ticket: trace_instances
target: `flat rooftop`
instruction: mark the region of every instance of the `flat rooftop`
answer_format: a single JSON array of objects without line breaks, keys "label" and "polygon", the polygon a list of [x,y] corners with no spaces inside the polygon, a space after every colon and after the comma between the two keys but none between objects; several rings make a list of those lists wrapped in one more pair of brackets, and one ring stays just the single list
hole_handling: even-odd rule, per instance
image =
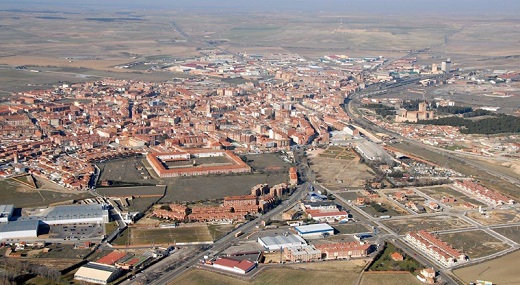
[{"label": "flat rooftop", "polygon": [[320,233],[323,232],[334,231],[334,228],[327,224],[313,224],[309,225],[306,225],[295,227],[295,230],[302,234]]},{"label": "flat rooftop", "polygon": [[289,244],[296,244],[294,243],[306,244],[305,240],[303,240],[300,236],[296,235],[290,235],[286,236],[280,235],[278,236],[273,236],[258,238],[267,246],[271,246]]},{"label": "flat rooftop", "polygon": [[19,220],[17,221],[11,221],[7,223],[0,224],[0,233],[5,232],[15,232],[20,231],[37,230],[39,224],[39,220]]}]

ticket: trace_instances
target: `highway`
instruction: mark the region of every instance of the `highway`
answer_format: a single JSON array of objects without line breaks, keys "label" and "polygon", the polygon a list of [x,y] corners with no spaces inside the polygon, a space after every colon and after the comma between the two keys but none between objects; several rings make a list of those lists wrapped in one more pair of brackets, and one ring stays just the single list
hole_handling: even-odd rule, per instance
[{"label": "highway", "polygon": [[[520,180],[518,177],[509,175],[490,168],[486,167],[480,163],[467,159],[461,158],[462,154],[457,152],[443,149],[432,146],[426,145],[418,141],[404,137],[399,134],[376,125],[362,116],[358,116],[352,109],[355,108],[353,100],[364,97],[374,92],[365,92],[356,93],[352,94],[345,109],[346,112],[352,119],[355,123],[370,131],[378,133],[383,133],[397,138],[402,141],[421,148],[426,149],[438,155],[453,159],[461,163],[469,165],[477,169],[485,172],[491,175],[507,181],[519,187],[520,187]],[[399,89],[418,81],[411,80],[405,83],[397,85],[393,85],[385,87],[388,91]]]}]

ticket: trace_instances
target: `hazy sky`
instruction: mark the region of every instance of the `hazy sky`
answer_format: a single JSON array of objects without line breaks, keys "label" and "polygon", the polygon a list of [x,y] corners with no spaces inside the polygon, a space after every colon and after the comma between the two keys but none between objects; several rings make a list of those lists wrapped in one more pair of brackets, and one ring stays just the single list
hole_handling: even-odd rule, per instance
[{"label": "hazy sky", "polygon": [[317,12],[368,13],[389,13],[393,14],[400,13],[404,14],[425,12],[426,13],[473,14],[503,14],[520,16],[520,0],[354,0],[234,0],[0,0],[0,9],[20,9],[27,10],[31,9],[66,10],[73,8],[79,8],[99,10],[131,10],[154,9],[196,10],[209,11],[213,10],[248,11],[282,11],[287,12],[294,11]]}]

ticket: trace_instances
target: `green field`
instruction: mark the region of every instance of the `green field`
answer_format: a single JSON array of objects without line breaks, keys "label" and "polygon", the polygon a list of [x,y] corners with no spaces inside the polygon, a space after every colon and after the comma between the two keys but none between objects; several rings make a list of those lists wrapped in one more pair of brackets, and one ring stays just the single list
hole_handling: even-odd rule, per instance
[{"label": "green field", "polygon": [[192,226],[173,228],[159,229],[152,229],[130,228],[130,245],[135,244],[155,244],[157,245],[162,244],[164,245],[169,244],[191,242],[209,242],[213,241],[211,233],[206,225],[199,226]]},{"label": "green field", "polygon": [[208,229],[214,241],[215,241],[223,237],[224,236],[233,229],[234,229],[234,226],[232,225],[220,225],[208,224]]},{"label": "green field", "polygon": [[[370,271],[408,271],[412,273],[416,270],[421,268],[421,264],[411,257],[407,255],[390,243],[387,243],[384,250],[377,260],[374,261],[368,269]],[[405,259],[402,261],[395,261],[389,256],[395,252],[398,252],[402,254]]]},{"label": "green field", "polygon": [[364,233],[373,231],[366,226],[360,223],[348,223],[346,224],[342,224],[334,225],[334,227],[338,232],[339,230],[339,234],[349,234]]}]

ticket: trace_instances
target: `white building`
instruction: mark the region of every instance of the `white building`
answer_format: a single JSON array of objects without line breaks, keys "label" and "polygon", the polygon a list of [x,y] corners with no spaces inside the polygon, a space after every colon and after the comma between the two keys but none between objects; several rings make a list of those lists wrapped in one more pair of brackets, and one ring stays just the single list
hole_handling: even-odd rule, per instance
[{"label": "white building", "polygon": [[258,243],[263,246],[266,251],[276,251],[283,250],[283,248],[293,246],[307,245],[306,241],[301,237],[297,235],[289,235],[287,236],[282,236],[266,237],[258,238]]},{"label": "white building", "polygon": [[83,223],[109,223],[109,216],[108,211],[104,205],[96,204],[90,204],[88,205],[74,205],[58,206],[50,208],[45,210],[39,218],[45,223],[51,225],[60,224]]},{"label": "white building", "polygon": [[74,275],[74,279],[79,280],[86,281],[91,283],[100,284],[107,284],[115,280],[120,274],[122,271],[114,266],[97,263],[93,262],[90,262],[85,265],[79,268],[77,272]]},{"label": "white building", "polygon": [[310,239],[317,238],[322,238],[322,237],[334,235],[334,228],[333,228],[327,224],[310,224],[312,225],[307,225],[295,227],[295,229],[297,232],[301,237]]},{"label": "white building", "polygon": [[0,224],[0,241],[5,241],[9,239],[17,239],[32,238],[36,238],[38,233],[39,221],[37,220],[20,220],[18,221],[12,221],[5,223]]}]

